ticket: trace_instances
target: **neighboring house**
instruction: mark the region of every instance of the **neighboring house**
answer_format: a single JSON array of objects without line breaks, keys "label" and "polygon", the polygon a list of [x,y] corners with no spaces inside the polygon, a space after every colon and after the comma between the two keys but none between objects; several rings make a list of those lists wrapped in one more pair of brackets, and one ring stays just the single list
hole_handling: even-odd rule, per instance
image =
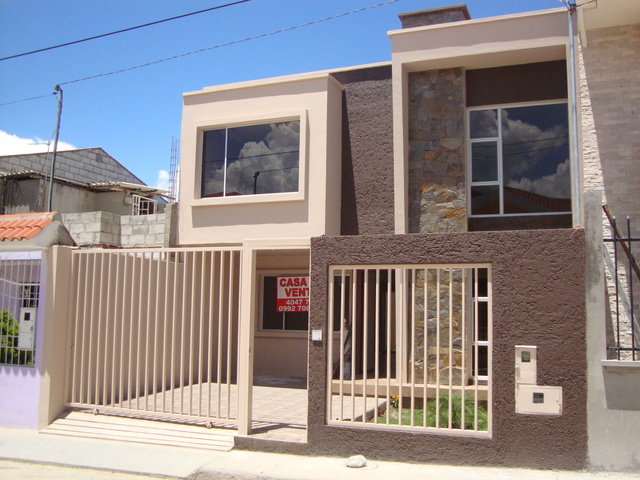
[{"label": "neighboring house", "polygon": [[[625,345],[616,344],[604,272],[602,196],[617,215],[630,215],[637,229],[640,200],[637,187],[640,117],[639,68],[640,44],[640,6],[632,1],[600,0],[575,12],[577,91],[573,89],[567,10],[559,9],[473,20],[464,5],[401,14],[403,29],[391,32],[392,62],[211,87],[184,95],[177,249],[71,250],[58,246],[53,255],[58,266],[51,274],[69,295],[51,295],[50,321],[67,323],[64,341],[53,352],[67,359],[50,381],[58,389],[37,424],[45,426],[66,408],[236,428],[235,447],[314,454],[351,455],[406,461],[562,469],[637,469],[640,452],[640,353],[634,336]],[[635,281],[629,266],[625,282]]]},{"label": "neighboring house", "polygon": [[[60,215],[52,212],[0,215],[0,382],[2,393],[0,397],[0,424],[6,427],[39,428],[38,418],[44,413],[49,416],[56,414],[48,412],[51,389],[60,391],[63,387],[48,384],[48,374],[57,367],[52,360],[56,356],[51,354],[53,342],[60,341],[59,330],[65,325],[45,320],[47,316],[45,312],[47,294],[60,294],[59,290],[48,278],[55,266],[50,246],[57,245],[73,246],[74,242],[61,221]],[[64,368],[63,363],[54,362]]]},{"label": "neighboring house", "polygon": [[[167,191],[148,186],[112,157],[100,148],[57,152],[53,186],[52,209],[62,214],[64,222],[79,245],[88,246],[128,247],[143,246],[169,246],[171,241],[171,209],[165,212]],[[47,211],[49,188],[48,178],[52,154],[41,153],[0,157],[0,213],[9,214]]]}]

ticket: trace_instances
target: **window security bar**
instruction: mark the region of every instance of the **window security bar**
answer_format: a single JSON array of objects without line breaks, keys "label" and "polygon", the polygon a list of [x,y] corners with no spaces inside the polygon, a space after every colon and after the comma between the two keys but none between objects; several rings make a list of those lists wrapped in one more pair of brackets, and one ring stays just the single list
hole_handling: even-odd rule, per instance
[{"label": "window security bar", "polygon": [[24,260],[2,259],[0,263],[0,365],[25,366],[34,366],[36,358],[36,316],[38,307],[39,295],[40,260]]},{"label": "window security bar", "polygon": [[133,200],[132,213],[133,216],[142,215],[150,215],[156,213],[156,203],[153,199],[134,194],[131,195]]}]

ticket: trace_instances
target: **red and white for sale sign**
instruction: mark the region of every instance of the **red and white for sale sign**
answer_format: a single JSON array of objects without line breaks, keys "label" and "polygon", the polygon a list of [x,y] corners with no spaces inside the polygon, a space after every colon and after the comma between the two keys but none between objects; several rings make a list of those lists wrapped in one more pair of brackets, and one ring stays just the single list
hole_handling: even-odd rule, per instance
[{"label": "red and white for sale sign", "polygon": [[287,276],[285,277],[277,277],[277,312],[309,312],[309,276]]}]

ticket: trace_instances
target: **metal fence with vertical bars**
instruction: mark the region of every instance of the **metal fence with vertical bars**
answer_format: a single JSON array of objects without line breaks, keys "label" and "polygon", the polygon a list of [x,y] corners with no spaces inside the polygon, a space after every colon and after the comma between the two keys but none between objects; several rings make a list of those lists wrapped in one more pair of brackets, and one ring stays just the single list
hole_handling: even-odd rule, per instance
[{"label": "metal fence with vertical bars", "polygon": [[0,260],[0,365],[34,366],[36,351],[35,345],[36,331],[36,320],[40,291],[40,271],[41,261],[33,259],[4,259]]},{"label": "metal fence with vertical bars", "polygon": [[[613,323],[612,341],[607,348],[616,360],[640,360],[640,323],[637,318],[636,307],[637,300],[634,301],[634,292],[640,284],[640,268],[633,253],[633,246],[640,238],[633,238],[632,233],[631,219],[627,215],[626,222],[627,235],[624,235],[616,218],[605,203],[603,209],[611,227],[611,238],[604,238],[605,246],[604,250],[605,260],[613,281],[613,293],[610,305]],[[612,246],[610,254],[607,244]]]},{"label": "metal fence with vertical bars", "polygon": [[68,376],[67,406],[76,409],[91,409],[114,414],[197,423],[234,424],[237,410],[237,387],[236,383],[240,269],[241,253],[239,249],[198,248],[190,249],[79,250],[73,252],[73,314],[70,338],[70,367]]},{"label": "metal fence with vertical bars", "polygon": [[329,268],[329,330],[333,335],[328,348],[328,366],[327,414],[329,424],[345,424],[367,428],[418,429],[477,435],[487,435],[491,430],[491,270],[489,265],[380,265],[360,266],[338,265]]}]

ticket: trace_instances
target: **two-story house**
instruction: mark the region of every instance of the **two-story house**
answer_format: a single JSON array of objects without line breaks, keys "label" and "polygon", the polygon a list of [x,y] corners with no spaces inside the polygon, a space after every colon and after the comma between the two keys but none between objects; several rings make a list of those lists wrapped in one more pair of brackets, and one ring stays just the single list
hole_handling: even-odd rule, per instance
[{"label": "two-story house", "polygon": [[[402,29],[390,32],[391,62],[216,86],[184,94],[177,248],[106,251],[55,249],[57,266],[49,275],[54,285],[68,285],[69,296],[55,294],[48,311],[52,320],[65,325],[66,341],[52,351],[51,384],[65,385],[50,396],[40,422],[46,424],[67,409],[233,428],[235,447],[344,456],[360,453],[376,459],[565,469],[638,467],[638,355],[633,320],[611,322],[603,257],[602,194],[613,211],[637,219],[638,194],[633,182],[638,170],[640,9],[633,1],[598,0],[568,13],[566,8],[473,20],[464,5],[401,14]],[[631,334],[625,346],[615,341],[611,325]]]}]

